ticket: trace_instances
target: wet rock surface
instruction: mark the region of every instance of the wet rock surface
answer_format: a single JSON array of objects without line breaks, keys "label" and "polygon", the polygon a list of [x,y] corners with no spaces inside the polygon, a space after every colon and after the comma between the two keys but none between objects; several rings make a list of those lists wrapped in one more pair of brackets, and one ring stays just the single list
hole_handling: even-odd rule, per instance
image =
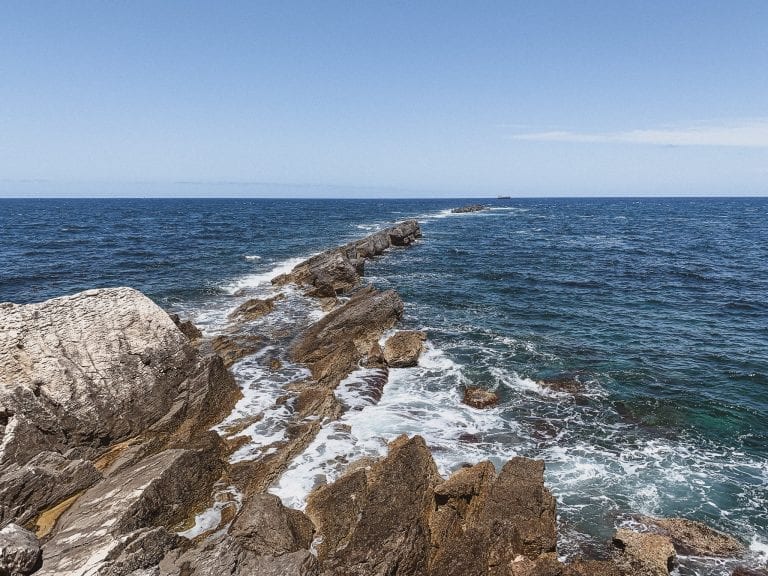
[{"label": "wet rock surface", "polygon": [[475,408],[482,409],[491,407],[497,404],[499,400],[498,396],[496,393],[480,387],[470,386],[465,389],[463,397],[463,403]]},{"label": "wet rock surface", "polygon": [[488,206],[480,204],[471,204],[473,205],[468,205],[452,209],[451,212],[456,214],[477,212],[481,211],[488,210]]},{"label": "wet rock surface", "polygon": [[404,368],[416,366],[423,349],[423,344],[427,337],[426,333],[422,331],[412,331],[399,331],[387,339],[384,347],[383,354],[385,360],[388,366],[392,368]]},{"label": "wet rock surface", "polygon": [[725,557],[736,556],[744,552],[746,548],[741,542],[700,522],[682,518],[656,518],[641,516],[638,521],[664,536],[668,537],[679,554],[689,555]]}]

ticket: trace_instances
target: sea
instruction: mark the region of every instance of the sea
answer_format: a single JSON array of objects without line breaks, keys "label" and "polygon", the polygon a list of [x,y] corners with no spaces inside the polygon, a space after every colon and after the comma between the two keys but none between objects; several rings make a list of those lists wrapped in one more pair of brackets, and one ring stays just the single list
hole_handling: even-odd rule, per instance
[{"label": "sea", "polygon": [[[387,441],[403,433],[423,435],[444,475],[463,465],[489,459],[498,466],[516,454],[546,461],[546,483],[557,499],[560,557],[567,558],[602,550],[616,527],[632,523],[637,514],[697,519],[737,537],[749,548],[747,565],[768,563],[768,198],[684,198],[484,199],[489,210],[455,215],[449,210],[478,199],[305,200],[237,199],[0,199],[0,301],[31,303],[96,287],[129,286],[139,289],[164,308],[192,319],[211,337],[226,329],[227,314],[248,297],[287,293],[264,323],[295,323],[320,318],[324,312],[295,289],[273,287],[270,280],[316,252],[369,234],[402,219],[416,218],[424,235],[413,247],[393,249],[366,266],[365,281],[381,289],[396,288],[406,305],[401,327],[427,331],[427,348],[417,367],[392,370],[379,403],[355,395],[366,371],[354,372],[336,392],[350,408],[340,423],[326,422],[320,434],[271,489],[288,505],[301,508],[315,483],[334,480],[355,458],[385,454]],[[263,350],[232,367],[245,395],[229,420],[263,412],[264,418],[244,431],[251,439],[232,459],[256,458],[283,435],[284,407],[274,404],[286,384],[306,375],[306,368],[292,364],[285,354],[285,342],[266,342]],[[735,561],[683,556],[680,574],[729,574]],[[491,389],[501,397],[498,406],[480,411],[460,402],[465,385]],[[276,355],[284,360],[278,372],[267,370],[260,359]],[[541,384],[549,380],[569,383],[566,391]]]}]

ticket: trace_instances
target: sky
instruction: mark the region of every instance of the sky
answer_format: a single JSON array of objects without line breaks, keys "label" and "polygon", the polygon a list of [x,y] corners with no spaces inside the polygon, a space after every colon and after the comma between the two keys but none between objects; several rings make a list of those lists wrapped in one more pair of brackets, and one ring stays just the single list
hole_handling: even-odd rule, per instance
[{"label": "sky", "polygon": [[768,195],[768,1],[648,0],[426,1],[217,1],[1,0],[0,5],[0,195],[78,193],[228,195],[235,191],[257,195],[468,196],[655,195]]}]

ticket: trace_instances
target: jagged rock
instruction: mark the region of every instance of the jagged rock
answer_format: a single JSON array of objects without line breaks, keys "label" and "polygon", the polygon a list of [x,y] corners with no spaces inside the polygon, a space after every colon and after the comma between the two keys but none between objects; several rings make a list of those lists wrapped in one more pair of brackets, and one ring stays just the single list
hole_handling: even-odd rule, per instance
[{"label": "jagged rock", "polygon": [[317,527],[323,539],[318,548],[318,558],[322,565],[323,574],[370,575],[399,574],[426,574],[430,541],[427,517],[432,506],[432,488],[440,480],[435,465],[423,439],[417,436],[411,439],[402,436],[390,443],[388,456],[369,470],[357,469],[347,480],[318,488],[308,498],[307,513]]},{"label": "jagged rock", "polygon": [[701,522],[680,518],[669,518],[665,519],[642,516],[638,520],[642,523],[657,529],[663,535],[669,537],[678,554],[726,557],[738,555],[745,551],[745,546],[734,538],[711,528]]},{"label": "jagged rock", "polygon": [[426,339],[426,333],[422,331],[398,331],[386,341],[383,354],[388,366],[394,368],[404,368],[416,366],[423,349],[423,343]]},{"label": "jagged rock", "polygon": [[37,538],[30,532],[16,524],[9,524],[4,528],[0,530],[0,576],[23,576],[33,573],[41,566],[41,550]]},{"label": "jagged rock", "polygon": [[199,341],[202,337],[202,331],[194,325],[190,320],[182,320],[178,314],[170,314],[169,316],[180,331],[191,341]]},{"label": "jagged rock", "polygon": [[293,283],[309,287],[309,295],[320,298],[334,297],[338,294],[349,291],[356,286],[363,272],[365,260],[379,255],[391,246],[406,246],[411,244],[422,235],[417,221],[409,220],[340,247],[328,250],[299,264],[289,273],[277,277],[272,282],[279,285]]},{"label": "jagged rock", "polygon": [[249,498],[233,523],[227,535],[207,540],[190,549],[171,552],[160,562],[159,573],[164,576],[206,576],[216,574],[275,576],[314,576],[317,572],[317,562],[308,549],[312,543],[313,527],[311,521],[300,511],[285,508],[276,496],[261,494]]},{"label": "jagged rock", "polygon": [[564,576],[620,576],[619,568],[615,563],[609,560],[577,560],[564,566]]},{"label": "jagged rock", "polygon": [[189,517],[194,509],[209,500],[214,482],[219,478],[225,467],[223,445],[215,434],[210,433],[211,443],[207,449],[192,450],[172,449],[144,459],[130,467],[121,469],[85,492],[59,518],[51,538],[45,545],[41,576],[68,573],[89,573],[108,569],[110,563],[122,557],[127,562],[133,553],[132,549],[126,550],[126,542],[137,541],[139,535],[146,544],[136,545],[136,553],[143,547],[163,548],[174,544],[173,539],[156,532],[147,537],[146,528],[169,527]]},{"label": "jagged rock", "polygon": [[0,404],[9,416],[0,443],[0,464],[25,463],[41,451],[49,450],[63,452],[77,445],[97,449],[141,432],[165,414],[178,394],[179,388],[197,359],[195,350],[166,313],[139,292],[128,288],[94,290],[30,305],[0,304]]},{"label": "jagged rock", "polygon": [[257,335],[243,334],[222,334],[213,338],[210,343],[211,349],[222,358],[226,367],[229,367],[242,358],[252,354],[259,350],[264,344],[263,338]]},{"label": "jagged rock", "polygon": [[570,374],[562,374],[560,375],[543,379],[537,382],[543,387],[558,392],[573,394],[577,394],[584,391],[584,384],[579,380],[578,375]]},{"label": "jagged rock", "polygon": [[403,310],[403,303],[395,291],[380,292],[372,288],[366,288],[357,292],[347,303],[331,312],[306,330],[292,348],[291,353],[294,360],[308,365],[316,382],[329,388],[333,388],[356,367],[363,357],[368,354],[383,332],[390,328],[401,317]]},{"label": "jagged rock", "polygon": [[480,204],[471,204],[473,205],[468,205],[452,209],[450,213],[468,213],[482,211],[489,209],[487,206]]},{"label": "jagged rock", "polygon": [[499,399],[497,394],[493,392],[480,387],[470,386],[465,389],[463,397],[463,403],[475,408],[481,409],[491,407],[497,404]]},{"label": "jagged rock", "polygon": [[275,302],[283,297],[279,295],[274,297],[266,299],[250,299],[239,306],[229,315],[229,318],[241,322],[253,321],[273,311],[275,306]]},{"label": "jagged rock", "polygon": [[675,550],[669,538],[658,534],[636,532],[622,527],[614,534],[613,543],[617,551],[615,558],[616,563],[622,573],[631,574],[635,576],[667,576],[674,566],[676,561]]},{"label": "jagged rock", "polygon": [[23,465],[11,464],[0,471],[0,527],[12,521],[19,524],[26,524],[32,520],[43,510],[91,486],[101,479],[101,475],[91,462],[80,460],[70,460],[57,453],[45,451],[39,454]]}]

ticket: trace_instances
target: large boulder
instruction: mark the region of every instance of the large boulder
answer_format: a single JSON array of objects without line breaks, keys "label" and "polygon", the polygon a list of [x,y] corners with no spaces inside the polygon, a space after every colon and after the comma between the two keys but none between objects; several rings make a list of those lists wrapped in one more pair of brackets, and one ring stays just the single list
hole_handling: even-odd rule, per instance
[{"label": "large boulder", "polygon": [[426,333],[422,331],[409,330],[407,331],[399,331],[386,340],[383,352],[384,357],[389,367],[394,368],[404,368],[416,366],[423,349],[423,344],[426,339]]},{"label": "large boulder", "polygon": [[140,433],[166,414],[179,392],[180,387],[197,360],[194,348],[166,313],[138,291],[126,287],[89,291],[30,305],[0,304],[0,404],[4,429],[0,437],[0,464],[25,463],[43,450],[63,452],[74,446],[98,450],[111,443]]},{"label": "large boulder", "polygon": [[41,566],[41,551],[39,543],[34,534],[15,524],[9,524],[4,528],[0,530],[0,576],[25,576],[34,572]]}]

